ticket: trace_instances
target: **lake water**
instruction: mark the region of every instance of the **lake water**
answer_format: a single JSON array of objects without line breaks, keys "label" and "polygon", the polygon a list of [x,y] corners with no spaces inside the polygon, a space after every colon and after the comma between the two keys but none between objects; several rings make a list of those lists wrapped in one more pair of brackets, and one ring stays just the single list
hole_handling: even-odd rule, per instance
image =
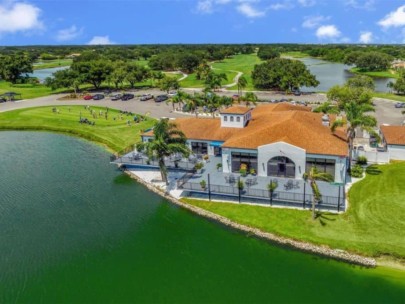
[{"label": "lake water", "polygon": [[[342,85],[349,79],[356,75],[348,71],[352,68],[347,65],[340,63],[336,63],[313,58],[296,58],[303,62],[308,68],[316,77],[320,83],[317,88],[302,88],[303,91],[317,91],[325,92],[329,90],[332,86],[337,85]],[[387,78],[377,78],[373,77],[375,84],[375,90],[378,92],[389,92],[389,88],[387,88],[387,84],[391,81],[395,81],[395,79]]]},{"label": "lake water", "polygon": [[52,77],[53,73],[58,72],[56,71],[63,70],[69,68],[69,66],[65,66],[63,67],[59,67],[43,69],[34,70],[34,71],[35,72],[27,74],[31,77],[35,77],[38,78],[40,82],[42,82],[48,77]]},{"label": "lake water", "polygon": [[132,180],[109,164],[109,154],[100,147],[72,137],[42,132],[0,132],[0,303],[121,303],[125,302],[214,303],[361,303],[403,303],[405,292],[405,276],[383,277],[380,269],[370,270],[279,247],[204,219],[171,204]]}]

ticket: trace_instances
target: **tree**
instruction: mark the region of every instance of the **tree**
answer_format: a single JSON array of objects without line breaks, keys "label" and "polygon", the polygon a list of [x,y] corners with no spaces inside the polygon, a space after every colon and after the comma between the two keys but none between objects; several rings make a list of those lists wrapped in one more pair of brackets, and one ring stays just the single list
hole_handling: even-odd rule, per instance
[{"label": "tree", "polygon": [[270,205],[272,205],[273,200],[273,196],[274,192],[278,187],[278,183],[277,180],[271,180],[269,184],[268,183],[267,188],[269,192],[270,201]]},{"label": "tree", "polygon": [[199,80],[205,80],[208,75],[211,71],[211,67],[209,65],[206,61],[203,61],[196,69],[195,71],[196,75],[196,79]]},{"label": "tree", "polygon": [[327,93],[327,97],[329,101],[337,102],[337,104],[340,110],[344,110],[344,108],[347,103],[354,102],[360,104],[371,104],[372,102],[373,95],[372,91],[366,88],[362,87],[351,87],[347,85],[337,86],[339,85],[331,87]]},{"label": "tree", "polygon": [[122,85],[127,76],[126,64],[124,62],[120,61],[113,63],[112,71],[110,75],[109,74],[109,79],[110,79],[112,83],[114,83],[116,89],[119,89],[119,86]]},{"label": "tree", "polygon": [[340,112],[339,108],[331,103],[332,102],[324,102],[319,106],[312,111],[316,113],[333,114],[339,114]]},{"label": "tree", "polygon": [[399,70],[399,78],[394,82],[396,83],[391,82],[388,84],[390,88],[394,89],[398,94],[405,94],[405,68],[404,70],[403,68]]},{"label": "tree", "polygon": [[199,57],[193,54],[187,53],[185,53],[180,56],[178,60],[178,65],[181,70],[186,72],[187,73],[191,73],[199,66],[200,62],[200,61]]},{"label": "tree", "polygon": [[220,88],[221,88],[223,79],[224,80],[227,80],[227,77],[225,73],[216,73],[211,71],[207,76],[205,81],[206,89],[212,90],[216,90]]},{"label": "tree", "polygon": [[255,66],[252,75],[253,84],[256,88],[263,89],[280,89],[286,91],[291,91],[302,86],[311,87],[316,87],[319,83],[315,76],[310,73],[305,64],[300,61],[281,58],[276,58]]},{"label": "tree", "polygon": [[189,95],[183,91],[181,91],[179,90],[176,95],[175,95],[168,100],[167,103],[172,103],[173,109],[174,112],[175,108],[175,104],[180,104],[182,105],[186,99],[187,100],[189,97]]},{"label": "tree", "polygon": [[126,67],[126,75],[125,80],[129,82],[131,88],[135,88],[135,84],[138,82],[141,82],[147,79],[149,74],[148,69],[143,66],[138,65],[134,63],[128,63]]},{"label": "tree", "polygon": [[276,58],[280,57],[280,53],[275,49],[271,47],[260,47],[258,52],[257,55],[261,60],[267,60]]},{"label": "tree", "polygon": [[60,88],[72,88],[74,91],[75,95],[76,95],[80,85],[84,82],[81,76],[74,70],[70,69],[66,69],[64,70],[60,70],[54,73],[52,77],[49,77],[45,79],[45,85],[49,87],[53,90]]},{"label": "tree", "polygon": [[152,141],[148,142],[142,142],[137,144],[136,146],[139,151],[146,153],[149,158],[156,158],[158,161],[162,179],[168,185],[167,172],[167,168],[165,162],[165,158],[170,156],[175,153],[178,153],[186,157],[191,153],[186,143],[187,140],[183,132],[176,128],[175,123],[171,122],[167,119],[162,119],[157,122],[154,127],[153,130],[154,135]]},{"label": "tree", "polygon": [[238,78],[237,85],[238,91],[238,95],[241,95],[242,94],[242,90],[247,86],[247,82],[246,78],[242,75]]},{"label": "tree", "polygon": [[180,85],[178,81],[175,77],[164,76],[159,82],[158,85],[159,89],[160,89],[163,91],[169,92],[171,90],[176,90],[180,88]]},{"label": "tree", "polygon": [[314,220],[316,219],[315,206],[321,199],[322,195],[316,182],[318,180],[326,181],[328,182],[332,182],[333,178],[330,174],[326,173],[322,173],[318,171],[318,169],[314,166],[312,166],[308,173],[304,173],[304,174],[303,178],[306,183],[308,179],[313,193],[312,200],[312,219]]},{"label": "tree", "polygon": [[[353,101],[344,104],[344,110],[346,117],[348,123],[347,130],[349,145],[349,171],[351,167],[352,157],[353,141],[355,137],[355,131],[357,128],[361,128],[367,131],[372,134],[378,138],[378,136],[373,129],[377,124],[376,118],[372,116],[365,114],[367,112],[375,111],[374,107],[370,104],[364,103],[360,103]],[[343,120],[335,120],[331,127],[332,132],[335,132],[336,128],[346,125]]]},{"label": "tree", "polygon": [[363,71],[382,71],[386,70],[390,68],[393,57],[389,55],[379,52],[366,52],[357,57],[354,63],[356,67]]},{"label": "tree", "polygon": [[243,100],[246,102],[246,106],[250,106],[250,104],[256,105],[258,100],[258,99],[257,95],[252,92],[246,92],[245,96],[244,94]]},{"label": "tree", "polygon": [[101,59],[96,60],[74,62],[71,68],[75,71],[83,76],[84,81],[93,85],[97,89],[99,89],[102,83],[111,75],[113,68],[111,62],[107,60]]},{"label": "tree", "polygon": [[353,88],[363,88],[368,89],[374,92],[375,86],[374,80],[370,77],[365,75],[356,75],[356,76],[349,79],[346,83],[347,86]]},{"label": "tree", "polygon": [[163,72],[159,71],[152,71],[151,73],[150,71],[150,76],[152,80],[152,84],[154,87],[154,81],[156,80],[160,81],[161,80],[165,77],[165,74]]},{"label": "tree", "polygon": [[32,61],[29,57],[23,53],[16,53],[16,54],[1,56],[0,54],[0,78],[10,82],[13,84],[17,83],[18,80],[24,78],[23,74],[29,73],[33,73],[33,68]]}]

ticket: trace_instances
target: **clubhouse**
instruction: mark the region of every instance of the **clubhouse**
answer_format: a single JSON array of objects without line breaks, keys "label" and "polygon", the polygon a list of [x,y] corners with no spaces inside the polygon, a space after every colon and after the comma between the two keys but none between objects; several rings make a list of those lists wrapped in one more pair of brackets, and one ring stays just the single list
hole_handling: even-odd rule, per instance
[{"label": "clubhouse", "polygon": [[[179,129],[184,132],[190,149],[197,155],[204,155],[222,157],[222,173],[238,173],[242,166],[248,170],[253,169],[260,176],[282,177],[301,180],[304,173],[309,171],[312,166],[316,166],[320,172],[325,172],[333,175],[335,183],[345,183],[348,160],[348,148],[345,131],[342,129],[332,133],[330,129],[330,123],[335,117],[311,112],[308,107],[283,103],[262,105],[253,108],[238,106],[233,106],[221,111],[219,118],[178,118],[174,121]],[[142,141],[150,140],[153,136],[153,130],[142,134]]]}]

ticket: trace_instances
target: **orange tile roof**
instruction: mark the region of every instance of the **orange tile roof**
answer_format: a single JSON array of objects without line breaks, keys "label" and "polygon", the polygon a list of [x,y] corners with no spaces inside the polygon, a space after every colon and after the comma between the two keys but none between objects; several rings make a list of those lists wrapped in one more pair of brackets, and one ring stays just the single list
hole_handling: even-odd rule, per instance
[{"label": "orange tile roof", "polygon": [[244,106],[232,106],[230,107],[225,109],[219,112],[226,114],[244,114],[250,111],[252,109]]},{"label": "orange tile roof", "polygon": [[383,134],[385,140],[387,144],[394,145],[405,145],[405,126],[385,126],[381,125],[380,128]]},{"label": "orange tile roof", "polygon": [[[322,125],[322,113],[312,113],[309,107],[299,106],[283,103],[278,104],[262,105],[258,106],[252,110],[252,118],[246,127],[242,128],[237,128],[221,127],[221,123],[220,119],[187,118],[177,118],[175,122],[178,128],[184,132],[185,136],[189,139],[213,141],[224,141],[223,147],[246,149],[256,149],[260,146],[281,141],[306,149],[307,153],[332,155],[347,156],[348,152],[348,147],[343,135],[336,136],[331,132],[329,127]],[[150,135],[154,132],[149,132],[143,135]]]}]

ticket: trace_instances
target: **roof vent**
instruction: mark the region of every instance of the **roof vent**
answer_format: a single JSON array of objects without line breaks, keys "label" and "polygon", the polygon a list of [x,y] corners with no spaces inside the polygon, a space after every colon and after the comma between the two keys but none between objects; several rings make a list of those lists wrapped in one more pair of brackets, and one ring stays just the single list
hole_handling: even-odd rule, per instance
[{"label": "roof vent", "polygon": [[330,126],[330,122],[329,117],[327,114],[324,114],[322,117],[322,125],[326,126]]}]

